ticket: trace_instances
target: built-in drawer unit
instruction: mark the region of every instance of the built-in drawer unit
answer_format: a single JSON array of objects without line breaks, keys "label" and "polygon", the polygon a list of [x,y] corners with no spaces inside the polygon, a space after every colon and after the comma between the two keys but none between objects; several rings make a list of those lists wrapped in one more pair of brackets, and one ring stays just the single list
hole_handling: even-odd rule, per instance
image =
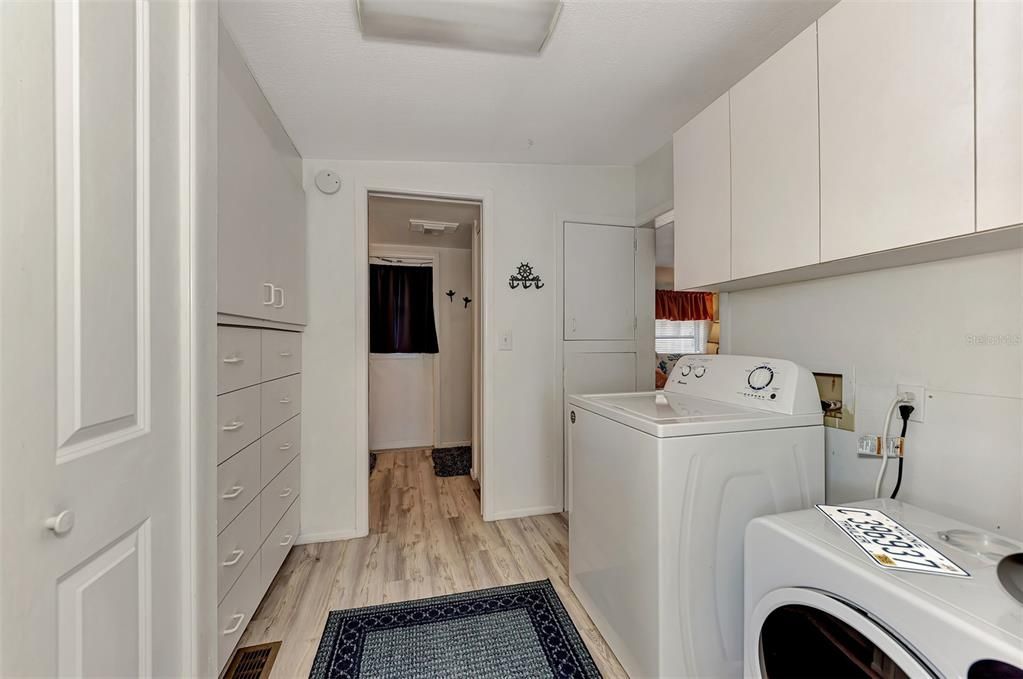
[{"label": "built-in drawer unit", "polygon": [[259,560],[258,553],[261,545],[260,518],[260,504],[258,496],[218,535],[218,602],[222,601],[245,568],[255,556]]},{"label": "built-in drawer unit", "polygon": [[223,462],[231,456],[260,437],[261,433],[260,421],[261,405],[260,394],[262,388],[258,385],[250,387],[218,396],[218,464]]},{"label": "built-in drawer unit", "polygon": [[264,590],[268,588],[298,536],[300,513],[300,502],[295,500],[285,514],[267,537],[260,550],[262,586]]},{"label": "built-in drawer unit", "polygon": [[261,364],[263,360],[261,350],[261,331],[257,329],[227,326],[218,326],[218,395],[256,384],[261,381]]},{"label": "built-in drawer unit", "polygon": [[291,418],[300,412],[301,398],[301,375],[293,375],[262,383],[261,388],[261,399],[262,403],[261,414],[262,433],[265,434]]},{"label": "built-in drawer unit", "polygon": [[217,564],[218,644],[219,670],[223,670],[251,618],[300,533],[301,385],[301,333],[252,327],[222,326],[218,328],[219,358],[218,373]]},{"label": "built-in drawer unit", "polygon": [[252,558],[217,609],[218,627],[218,657],[220,669],[225,665],[261,600],[263,593],[261,586],[261,558]]},{"label": "built-in drawer unit", "polygon": [[261,494],[261,530],[263,535],[267,535],[279,521],[285,512],[299,495],[300,487],[300,456],[294,460],[264,488]]},{"label": "built-in drawer unit", "polygon": [[300,453],[301,443],[301,415],[297,415],[263,436],[262,440],[261,459],[261,485],[265,486]]},{"label": "built-in drawer unit", "polygon": [[262,380],[264,381],[295,374],[301,371],[301,334],[296,332],[267,330],[261,330],[262,335],[261,346]]},{"label": "built-in drawer unit", "polygon": [[260,472],[260,461],[261,441],[256,441],[248,446],[219,466],[217,471],[218,505],[217,515],[218,533],[224,530],[228,525],[259,493],[262,487]]}]

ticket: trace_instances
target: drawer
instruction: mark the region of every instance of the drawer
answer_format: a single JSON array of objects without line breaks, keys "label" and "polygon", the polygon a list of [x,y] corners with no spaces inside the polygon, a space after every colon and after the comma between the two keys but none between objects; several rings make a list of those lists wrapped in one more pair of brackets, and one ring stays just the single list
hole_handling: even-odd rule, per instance
[{"label": "drawer", "polygon": [[266,485],[290,462],[299,454],[301,446],[301,415],[298,415],[264,435],[261,441],[261,463],[260,467],[261,487]]},{"label": "drawer", "polygon": [[301,394],[301,375],[293,375],[261,384],[261,433],[265,434],[300,412]]},{"label": "drawer", "polygon": [[261,331],[257,329],[222,326],[218,326],[218,395],[256,384],[261,381]]},{"label": "drawer", "polygon": [[261,588],[264,592],[269,588],[275,576],[298,537],[300,526],[300,502],[295,501],[272,531],[260,549],[261,569]]},{"label": "drawer", "polygon": [[224,530],[228,525],[260,492],[260,461],[261,441],[256,441],[218,467],[217,472],[217,495],[218,499],[217,516],[218,533]]},{"label": "drawer", "polygon": [[269,330],[262,330],[261,371],[263,381],[270,380],[289,375],[295,374],[301,371],[301,333],[296,332]]},{"label": "drawer", "polygon": [[219,464],[257,439],[261,436],[260,423],[261,402],[260,397],[261,388],[258,384],[241,390],[218,396],[218,453],[217,460]]},{"label": "drawer", "polygon": [[301,456],[294,459],[286,468],[263,489],[260,500],[261,504],[261,535],[266,537],[298,496],[300,491],[300,464]]},{"label": "drawer", "polygon": [[257,554],[247,565],[225,598],[220,604],[217,611],[218,619],[217,635],[218,639],[218,665],[222,669],[229,659],[238,642],[262,598],[262,591],[260,587],[260,559]]},{"label": "drawer", "polygon": [[228,525],[218,537],[217,553],[218,573],[218,602],[222,601],[245,568],[258,551],[261,543],[259,501],[258,496]]}]

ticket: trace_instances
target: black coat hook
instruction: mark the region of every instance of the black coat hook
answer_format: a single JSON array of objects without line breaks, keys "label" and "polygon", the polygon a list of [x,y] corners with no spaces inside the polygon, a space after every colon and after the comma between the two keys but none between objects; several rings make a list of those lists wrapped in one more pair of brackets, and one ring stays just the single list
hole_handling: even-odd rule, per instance
[{"label": "black coat hook", "polygon": [[449,289],[445,294],[449,297],[449,302],[453,302],[453,298],[456,294],[455,291]]},{"label": "black coat hook", "polygon": [[468,308],[468,307],[472,300],[468,297],[463,297],[464,307],[464,308]]},{"label": "black coat hook", "polygon": [[538,290],[545,286],[541,280],[540,276],[534,273],[532,266],[528,263],[520,263],[515,274],[509,277],[509,287],[514,290],[520,286],[524,289],[528,289],[532,287]]}]

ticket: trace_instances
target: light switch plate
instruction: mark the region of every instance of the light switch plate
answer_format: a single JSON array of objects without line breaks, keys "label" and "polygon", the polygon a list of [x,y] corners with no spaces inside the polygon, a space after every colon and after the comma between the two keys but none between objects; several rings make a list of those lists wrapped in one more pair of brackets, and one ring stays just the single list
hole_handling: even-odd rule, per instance
[{"label": "light switch plate", "polygon": [[[910,421],[913,422],[923,423],[925,416],[926,390],[924,386],[920,385],[912,385],[898,384],[897,389],[898,393],[912,393],[914,396],[914,400],[911,405],[915,408],[910,416]],[[898,412],[895,419],[898,420]]]},{"label": "light switch plate", "polygon": [[511,351],[513,343],[512,336],[512,332],[509,330],[504,332],[500,335],[499,342],[499,350],[504,351]]}]

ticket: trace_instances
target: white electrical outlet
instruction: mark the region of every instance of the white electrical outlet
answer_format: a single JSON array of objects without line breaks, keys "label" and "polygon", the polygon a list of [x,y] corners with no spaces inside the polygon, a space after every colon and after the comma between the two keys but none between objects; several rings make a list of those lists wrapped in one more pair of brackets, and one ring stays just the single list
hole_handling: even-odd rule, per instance
[{"label": "white electrical outlet", "polygon": [[899,384],[897,387],[898,393],[911,393],[915,396],[912,405],[914,409],[910,416],[910,421],[913,422],[923,423],[925,416],[926,390],[924,386],[920,385],[911,385]]}]

